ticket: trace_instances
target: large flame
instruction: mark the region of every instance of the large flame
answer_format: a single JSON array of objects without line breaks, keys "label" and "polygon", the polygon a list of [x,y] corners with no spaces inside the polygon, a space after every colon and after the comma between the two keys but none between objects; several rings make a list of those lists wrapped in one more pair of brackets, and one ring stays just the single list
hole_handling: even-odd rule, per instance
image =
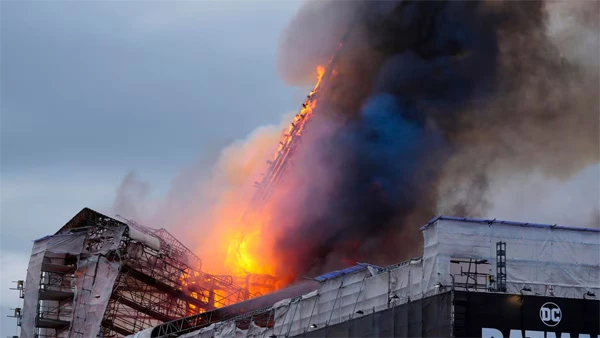
[{"label": "large flame", "polygon": [[[244,278],[250,293],[265,293],[284,286],[276,282],[272,283],[267,282],[265,276],[277,276],[277,269],[278,263],[276,253],[272,251],[274,246],[277,235],[270,225],[272,204],[267,201],[263,204],[251,203],[247,205],[239,204],[235,206],[230,205],[223,208],[217,225],[222,239],[225,255],[224,270],[239,279]],[[310,92],[299,113],[294,117],[293,121],[283,132],[278,148],[269,164],[269,174],[264,177],[262,182],[257,182],[257,188],[261,189],[261,185],[271,185],[277,182],[281,176],[284,164],[293,151],[292,145],[304,132],[306,124],[312,115],[317,103],[315,96],[319,89],[326,70],[325,66],[318,66],[316,70],[317,81],[314,87]],[[232,219],[233,215],[241,215],[234,222]],[[256,195],[261,195],[258,191]]]},{"label": "large flame", "polygon": [[[299,144],[307,123],[311,118],[317,105],[317,94],[327,73],[331,76],[334,57],[329,60],[328,65],[315,67],[316,82],[299,111],[295,116],[289,126],[283,130],[278,146],[271,160],[267,161],[268,167],[264,168],[264,160],[270,156],[264,151],[274,144],[274,134],[266,132],[266,129],[258,130],[243,144],[235,144],[224,151],[217,165],[218,172],[224,179],[216,178],[214,190],[218,195],[214,197],[216,203],[210,209],[210,213],[197,222],[212,224],[202,234],[204,244],[195,251],[205,260],[203,265],[207,272],[233,276],[233,283],[242,287],[253,296],[270,292],[284,286],[294,278],[286,275],[280,270],[285,269],[285,263],[278,260],[279,256],[274,250],[280,229],[271,218],[275,211],[280,212],[281,205],[269,200],[274,189],[281,178],[289,161]],[[256,178],[260,169],[266,169],[251,192],[244,183]],[[219,306],[217,299],[209,299],[209,303]],[[184,284],[191,287],[198,282],[197,277],[193,282]],[[216,291],[210,296],[217,298],[221,295]],[[227,300],[221,304],[228,303],[231,296],[226,294]],[[196,294],[199,299],[207,295]],[[340,42],[338,51],[342,46]]]}]

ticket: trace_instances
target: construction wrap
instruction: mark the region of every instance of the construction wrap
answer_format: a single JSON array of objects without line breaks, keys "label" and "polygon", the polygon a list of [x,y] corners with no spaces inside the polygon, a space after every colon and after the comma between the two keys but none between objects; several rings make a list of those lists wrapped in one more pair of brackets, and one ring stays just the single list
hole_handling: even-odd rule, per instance
[{"label": "construction wrap", "polygon": [[104,228],[102,235],[102,240],[100,245],[98,245],[98,239],[94,236],[89,236],[86,243],[85,250],[89,252],[89,253],[105,255],[118,249],[125,231],[126,226],[121,226],[119,227]]},{"label": "construction wrap", "polygon": [[323,328],[317,328],[300,336],[303,337],[451,337],[451,320],[450,316],[451,296],[447,293],[410,302],[377,312],[368,314],[357,314],[353,321],[347,321]]},{"label": "construction wrap", "polygon": [[[274,304],[272,308],[275,322],[271,329],[263,328],[251,324],[248,330],[234,330],[235,325],[233,321],[217,323],[217,329],[214,336],[223,338],[246,337],[269,337],[273,335],[280,337],[285,337],[301,335],[308,335],[312,332],[346,322],[350,319],[376,314],[399,305],[422,298],[423,292],[421,287],[423,284],[422,259],[415,259],[384,272],[371,272],[366,269],[323,281],[319,289],[293,299],[285,299]],[[197,331],[185,338],[199,337]]]},{"label": "construction wrap", "polygon": [[[587,291],[600,294],[600,232],[594,230],[490,221],[459,219],[440,217],[422,228],[424,237],[424,256],[382,269],[370,266],[361,270],[348,269],[351,273],[322,278],[319,289],[294,299],[284,299],[273,305],[274,326],[270,328],[251,327],[246,331],[236,329],[233,321],[216,324],[215,337],[258,337],[321,336],[325,333],[329,336],[361,336],[360,330],[367,328],[364,337],[378,331],[413,336],[438,336],[450,328],[450,318],[440,318],[440,325],[429,328],[421,326],[419,316],[426,313],[431,316],[445,316],[440,306],[450,306],[448,298],[431,297],[445,288],[453,286],[453,279],[461,278],[461,273],[457,271],[457,264],[470,264],[474,261],[480,261],[479,289],[468,286],[469,291],[493,292],[492,285],[487,284],[485,276],[496,275],[497,242],[506,242],[507,293],[517,294],[523,292],[525,285],[530,294],[575,298],[581,298]],[[443,304],[434,304],[439,299]]]},{"label": "construction wrap", "polygon": [[157,251],[161,250],[160,249],[160,241],[157,237],[150,235],[144,233],[131,226],[128,226],[129,232],[129,237],[134,240],[146,245],[151,248]]},{"label": "construction wrap", "polygon": [[79,262],[76,274],[76,290],[80,291],[75,293],[73,311],[74,320],[70,330],[69,337],[96,337],[99,333],[104,313],[109,302],[115,280],[118,275],[120,265],[118,262],[110,261],[105,257],[96,255]]},{"label": "construction wrap", "polygon": [[262,337],[264,332],[268,329],[261,327],[257,325],[253,322],[251,322],[247,331],[246,336],[246,337],[253,338]]},{"label": "construction wrap", "polygon": [[281,301],[275,308],[275,323],[272,333],[277,336],[292,336],[304,334],[372,313],[377,313],[398,305],[422,298],[423,294],[422,287],[423,281],[422,260],[418,259],[406,263],[395,268],[373,275],[372,271],[361,271],[325,281],[314,293],[305,295],[292,301]]},{"label": "construction wrap", "polygon": [[[149,328],[136,333],[132,335],[127,336],[127,338],[151,338],[151,335],[153,328]],[[182,335],[181,338],[186,338],[189,336],[187,335]]]},{"label": "construction wrap", "polygon": [[423,228],[424,240],[424,289],[430,293],[434,292],[434,286],[437,282],[449,287],[452,283],[450,259],[479,259],[489,261],[489,271],[479,271],[496,276],[496,242],[506,242],[506,257],[507,291],[511,293],[520,293],[524,287],[533,294],[573,298],[579,298],[588,291],[600,293],[600,231],[553,226],[533,225],[496,222],[485,223],[442,218]]},{"label": "construction wrap", "polygon": [[[210,338],[217,337],[217,334],[221,337],[224,337],[223,333],[220,331],[217,333],[216,324],[211,324],[211,325],[196,331],[179,336],[179,338]],[[221,324],[221,326],[226,326],[225,329],[227,335],[228,333],[228,337],[235,337],[235,325],[232,326],[230,322],[225,324]],[[131,335],[126,338],[147,338],[145,337],[135,337],[135,335]],[[148,338],[151,336],[148,334]],[[149,329],[150,331],[153,329]]]},{"label": "construction wrap", "polygon": [[[53,263],[59,263],[62,259],[63,263],[66,254],[75,255],[79,255],[83,250],[86,233],[76,233],[74,234],[62,234],[45,237],[35,241],[29,263],[27,273],[24,294],[24,301],[22,322],[21,329],[21,337],[26,338],[33,337],[37,334],[35,325],[39,307],[40,311],[40,318],[58,320],[62,320],[66,318],[54,317],[51,312],[42,310],[52,308],[53,301],[46,300],[40,302],[39,297],[42,280],[42,266],[44,262]],[[57,289],[52,291],[65,291]],[[51,291],[49,287],[44,289]]]},{"label": "construction wrap", "polygon": [[50,238],[36,240],[34,244],[27,271],[24,293],[24,299],[21,333],[21,337],[25,338],[34,337],[34,328],[38,302],[38,295],[41,276],[41,267],[47,243]]}]

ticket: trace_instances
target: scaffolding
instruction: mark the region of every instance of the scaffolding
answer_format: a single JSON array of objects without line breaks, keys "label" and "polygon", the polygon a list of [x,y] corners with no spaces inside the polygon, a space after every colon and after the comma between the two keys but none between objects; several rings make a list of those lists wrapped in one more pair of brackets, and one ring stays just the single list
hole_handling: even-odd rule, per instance
[{"label": "scaffolding", "polygon": [[256,297],[248,291],[254,276],[247,276],[245,284],[239,285],[234,277],[207,274],[201,270],[201,260],[174,237],[164,229],[153,229],[125,219],[117,220],[85,208],[55,234],[36,241],[30,261],[24,294],[22,337],[121,337],[172,320],[209,311]]},{"label": "scaffolding", "polygon": [[506,242],[501,241],[496,243],[496,267],[497,287],[497,291],[502,292],[506,292],[506,280],[507,276],[506,271]]},{"label": "scaffolding", "polygon": [[450,274],[452,275],[453,282],[452,284],[455,289],[463,289],[466,291],[489,290],[492,282],[491,275],[488,273],[490,268],[490,262],[486,259],[479,259],[475,258],[461,259],[454,258],[449,261],[452,265]]}]

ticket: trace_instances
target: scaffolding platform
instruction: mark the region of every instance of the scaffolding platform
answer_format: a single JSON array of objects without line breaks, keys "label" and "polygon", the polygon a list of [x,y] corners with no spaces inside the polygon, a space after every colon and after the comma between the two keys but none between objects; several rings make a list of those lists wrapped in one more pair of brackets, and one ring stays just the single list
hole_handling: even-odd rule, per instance
[{"label": "scaffolding platform", "polygon": [[164,229],[153,229],[125,219],[119,220],[85,208],[54,234],[35,241],[30,260],[23,297],[24,301],[21,325],[21,337],[121,337],[166,322],[216,309],[256,297],[246,287],[236,284],[233,277],[209,275],[201,270],[201,260]]},{"label": "scaffolding platform", "polygon": [[58,330],[63,329],[69,325],[70,325],[70,322],[68,321],[53,319],[38,318],[36,321],[36,326],[39,328],[52,329],[56,329]]}]

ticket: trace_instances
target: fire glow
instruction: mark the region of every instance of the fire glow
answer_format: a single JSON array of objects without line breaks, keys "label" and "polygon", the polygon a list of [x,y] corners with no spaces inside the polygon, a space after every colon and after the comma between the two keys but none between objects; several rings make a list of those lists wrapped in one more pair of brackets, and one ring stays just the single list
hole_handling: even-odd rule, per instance
[{"label": "fire glow", "polygon": [[[270,190],[280,179],[283,173],[286,162],[292,155],[296,147],[299,139],[305,131],[306,124],[311,119],[317,104],[316,96],[326,72],[325,66],[317,66],[316,71],[316,83],[308,95],[300,110],[288,127],[284,129],[277,149],[271,160],[267,162],[269,166],[261,181],[255,183],[255,189],[249,204],[239,201],[246,196],[232,196],[218,207],[215,213],[214,226],[218,240],[219,251],[225,256],[223,266],[215,268],[220,273],[225,273],[233,276],[241,285],[245,285],[251,294],[263,294],[285,286],[290,281],[277,280],[279,262],[273,248],[277,237],[276,226],[272,225],[272,210],[277,207],[275,203],[269,203]],[[254,171],[251,167],[248,171]]]}]

